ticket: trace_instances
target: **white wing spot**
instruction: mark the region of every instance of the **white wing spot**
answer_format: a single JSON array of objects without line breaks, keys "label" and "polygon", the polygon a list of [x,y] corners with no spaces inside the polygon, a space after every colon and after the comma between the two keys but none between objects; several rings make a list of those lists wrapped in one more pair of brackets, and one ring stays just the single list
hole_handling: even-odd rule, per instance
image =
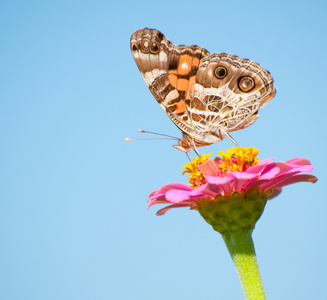
[{"label": "white wing spot", "polygon": [[162,63],[166,63],[167,61],[167,54],[165,52],[161,51],[159,53],[159,61]]},{"label": "white wing spot", "polygon": [[181,64],[181,68],[187,70],[189,67],[187,63],[185,62],[184,62]]}]

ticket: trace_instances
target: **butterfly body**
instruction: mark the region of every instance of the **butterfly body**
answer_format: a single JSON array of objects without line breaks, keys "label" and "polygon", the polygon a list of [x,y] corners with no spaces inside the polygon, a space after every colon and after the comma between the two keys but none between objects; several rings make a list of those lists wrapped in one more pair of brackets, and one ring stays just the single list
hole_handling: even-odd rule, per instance
[{"label": "butterfly body", "polygon": [[274,97],[276,91],[273,87],[273,80],[270,73],[254,62],[224,53],[211,55],[207,50],[198,46],[176,46],[160,32],[154,29],[143,28],[133,34],[130,41],[132,54],[139,69],[147,85],[155,98],[173,122],[184,133],[176,148],[188,153],[191,149],[219,142],[231,132],[245,128],[251,125],[258,117],[257,110]]}]

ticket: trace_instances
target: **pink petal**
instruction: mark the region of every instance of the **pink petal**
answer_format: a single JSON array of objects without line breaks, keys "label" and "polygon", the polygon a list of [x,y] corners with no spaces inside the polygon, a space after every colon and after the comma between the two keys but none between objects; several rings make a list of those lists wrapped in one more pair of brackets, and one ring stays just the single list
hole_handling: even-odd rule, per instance
[{"label": "pink petal", "polygon": [[288,164],[303,165],[311,165],[310,161],[304,158],[296,158],[298,157],[290,159],[284,162]]},{"label": "pink petal", "polygon": [[[187,200],[191,199],[190,195],[190,191],[188,190],[183,190],[174,189],[167,191],[165,195],[166,199],[171,203],[176,203]],[[192,189],[191,190],[192,192]]]},{"label": "pink petal", "polygon": [[286,170],[289,170],[291,167],[287,164],[283,162],[275,162],[266,166],[262,172],[262,175],[268,172],[272,169],[278,170],[278,173],[281,173]]},{"label": "pink petal", "polygon": [[[298,171],[301,172],[308,172],[310,173],[313,169],[314,168],[310,165],[309,165],[305,163],[309,161],[308,160],[302,159],[297,159],[296,161],[294,160],[295,163],[278,162],[274,163],[271,164],[266,167],[262,173],[264,173],[268,171],[272,168],[278,167],[280,171],[279,173],[281,174],[285,173]],[[303,165],[299,164],[297,164],[301,162],[303,162]]]},{"label": "pink petal", "polygon": [[184,184],[176,183],[172,183],[163,186],[157,190],[154,191],[149,194],[149,198],[155,198],[160,196],[165,195],[166,192],[172,189],[188,190],[192,190],[192,188]]},{"label": "pink petal", "polygon": [[169,210],[173,208],[184,207],[190,206],[187,204],[174,204],[163,208],[158,211],[157,211],[156,215],[163,215]]},{"label": "pink petal", "polygon": [[254,180],[258,175],[254,173],[240,172],[230,172],[228,175],[228,177],[232,177],[234,179],[231,183],[231,188],[232,186],[233,191],[237,192],[241,192],[245,190],[248,184]]},{"label": "pink petal", "polygon": [[271,194],[267,196],[269,197],[267,197],[268,199],[269,200],[270,200],[275,197],[276,197],[281,193],[282,189],[280,188],[276,189],[273,189]]},{"label": "pink petal", "polygon": [[318,180],[317,177],[314,176],[309,174],[297,174],[290,177],[275,183],[275,184],[270,186],[270,188],[276,189],[281,188],[288,185],[295,183],[302,182],[309,182],[314,183]]},{"label": "pink petal", "polygon": [[163,186],[157,190],[151,193],[157,192],[160,193],[167,191],[171,189],[177,189],[188,190],[192,190],[192,188],[187,185],[179,183],[169,183],[171,184],[167,184]]},{"label": "pink petal", "polygon": [[151,203],[155,201],[158,203],[168,203],[168,202],[165,197],[165,194],[161,194],[159,195],[154,195],[148,198],[147,201],[147,202],[151,202]]},{"label": "pink petal", "polygon": [[270,168],[266,168],[262,173],[260,177],[260,180],[269,180],[275,178],[282,170],[278,167],[280,166],[274,166]]},{"label": "pink petal", "polygon": [[191,197],[194,198],[211,198],[216,196],[217,194],[217,192],[211,190],[208,183],[205,184],[199,187],[191,192],[190,193]]},{"label": "pink petal", "polygon": [[[147,208],[148,209],[152,206],[158,204],[167,204],[171,203],[165,200],[152,200],[149,204]],[[148,201],[149,203],[149,200]]]},{"label": "pink petal", "polygon": [[281,175],[280,175],[275,178],[273,178],[264,182],[261,182],[259,188],[264,190],[266,189],[270,189],[280,187],[282,182],[291,178],[300,172],[294,172],[292,173],[288,173]]},{"label": "pink petal", "polygon": [[[264,190],[265,189],[272,188],[272,187],[268,185],[274,185],[275,183],[285,179],[286,178],[293,176],[293,175],[298,173],[298,172],[279,174],[280,170],[279,167],[273,167],[273,168],[268,171],[269,172],[263,173],[259,178],[248,185],[247,189],[260,189]],[[275,162],[274,165],[276,165]]]},{"label": "pink petal", "polygon": [[207,160],[207,161],[202,164],[203,165],[198,165],[198,168],[205,177],[208,176],[217,176],[218,174],[218,170],[219,170],[217,165],[216,164],[213,160]]},{"label": "pink petal", "polygon": [[221,177],[207,176],[209,177],[205,177],[205,178],[207,182],[207,188],[208,192],[210,192],[216,195],[224,195],[230,193],[232,189],[231,188],[231,183],[234,179],[230,177]]},{"label": "pink petal", "polygon": [[266,159],[262,161],[256,165],[253,166],[247,169],[245,172],[250,173],[254,173],[258,174],[259,173],[272,161],[273,161],[273,158],[269,158],[271,159]]},{"label": "pink petal", "polygon": [[289,165],[292,167],[292,171],[296,171],[295,170],[297,171],[311,173],[313,169],[314,168],[310,165],[294,165],[296,166]]},{"label": "pink petal", "polygon": [[[269,182],[272,180],[276,180],[280,172],[280,170],[278,167],[274,167],[272,168],[266,168],[262,173],[262,175],[259,175],[257,179],[252,181],[251,183],[250,181],[248,187],[247,185],[247,190],[252,189],[258,189],[262,188],[262,187],[265,182]],[[267,172],[266,169],[269,169]],[[275,163],[274,164],[275,166]]]}]

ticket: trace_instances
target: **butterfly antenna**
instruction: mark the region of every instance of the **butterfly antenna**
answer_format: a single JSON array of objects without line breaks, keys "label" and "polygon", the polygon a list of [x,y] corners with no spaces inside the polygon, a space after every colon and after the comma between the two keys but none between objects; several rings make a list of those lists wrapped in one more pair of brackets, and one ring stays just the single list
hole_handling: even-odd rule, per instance
[{"label": "butterfly antenna", "polygon": [[142,133],[147,133],[162,136],[159,138],[145,138],[139,139],[125,138],[126,141],[144,140],[180,140],[176,137],[174,137],[169,135],[163,134],[147,131],[141,129],[137,130]]},{"label": "butterfly antenna", "polygon": [[172,136],[164,134],[162,134],[154,132],[146,131],[141,129],[137,130],[142,133],[146,133],[151,134],[162,136],[172,139],[177,140],[179,140],[179,138]]},{"label": "butterfly antenna", "polygon": [[145,140],[175,140],[171,138],[147,138],[139,139],[129,138],[125,138],[126,141],[130,141]]}]

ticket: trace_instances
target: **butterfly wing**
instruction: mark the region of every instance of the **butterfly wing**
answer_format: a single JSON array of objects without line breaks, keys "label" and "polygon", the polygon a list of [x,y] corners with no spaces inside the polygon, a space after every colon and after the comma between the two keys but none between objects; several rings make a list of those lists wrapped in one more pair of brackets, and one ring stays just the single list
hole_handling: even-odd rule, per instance
[{"label": "butterfly wing", "polygon": [[269,72],[256,63],[249,60],[223,53],[210,55],[208,51],[198,46],[175,46],[160,32],[154,29],[143,28],[137,31],[131,37],[131,50],[136,63],[148,87],[158,102],[170,118],[183,132],[183,137],[178,148],[183,151],[188,151],[192,148],[215,143],[221,140],[230,132],[242,129],[251,125],[258,117],[257,111],[275,96],[276,91],[273,87],[273,80]]},{"label": "butterfly wing", "polygon": [[[256,63],[249,60],[223,53],[221,54],[213,54],[202,59],[199,65],[190,109],[190,113],[195,127],[195,138],[209,143],[213,143],[217,142],[225,137],[226,133],[242,129],[251,125],[259,116],[257,113],[260,108],[274,97],[276,91],[273,87],[273,80],[269,72]],[[206,132],[205,136],[202,132]]]},{"label": "butterfly wing", "polygon": [[143,28],[137,31],[132,35],[130,43],[132,54],[139,69],[147,85],[155,98],[170,118],[184,133],[193,134],[194,127],[189,110],[190,105],[194,91],[196,76],[200,62],[203,57],[209,56],[209,52],[203,48],[196,46],[176,46],[171,42],[160,32],[154,29]]}]

